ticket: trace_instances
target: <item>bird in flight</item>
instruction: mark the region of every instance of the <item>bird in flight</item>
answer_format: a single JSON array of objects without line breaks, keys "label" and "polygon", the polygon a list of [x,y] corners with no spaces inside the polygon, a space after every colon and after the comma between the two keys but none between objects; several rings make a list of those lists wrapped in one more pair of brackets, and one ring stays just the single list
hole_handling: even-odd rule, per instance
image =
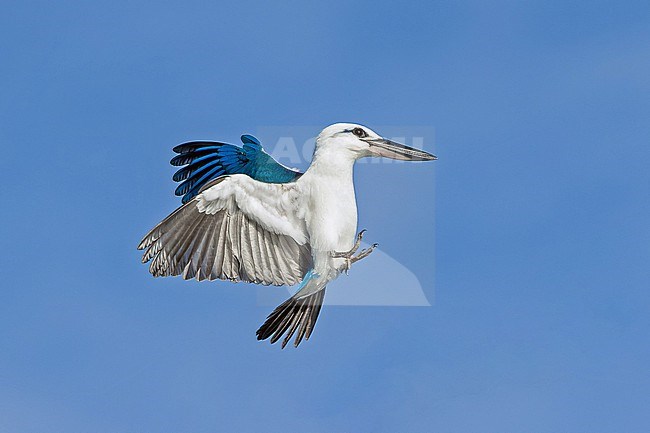
[{"label": "bird in flight", "polygon": [[265,285],[299,285],[295,294],[275,309],[257,331],[257,340],[269,339],[273,344],[283,336],[283,349],[295,333],[294,347],[310,337],[321,309],[327,284],[355,263],[371,254],[376,244],[359,251],[365,229],[357,234],[357,210],[353,178],[353,167],[356,160],[365,157],[382,157],[410,161],[436,160],[434,155],[384,138],[365,126],[338,122],[323,129],[317,137],[312,163],[304,173],[283,166],[266,153],[257,139],[250,135],[242,135],[243,148],[219,142],[196,141],[179,145],[173,149],[178,155],[171,160],[171,165],[182,166],[172,178],[180,184],[174,193],[182,198],[182,205],[145,235],[138,247],[143,252],[142,263],[149,263],[149,271],[154,277],[182,275],[183,279],[241,281]]}]

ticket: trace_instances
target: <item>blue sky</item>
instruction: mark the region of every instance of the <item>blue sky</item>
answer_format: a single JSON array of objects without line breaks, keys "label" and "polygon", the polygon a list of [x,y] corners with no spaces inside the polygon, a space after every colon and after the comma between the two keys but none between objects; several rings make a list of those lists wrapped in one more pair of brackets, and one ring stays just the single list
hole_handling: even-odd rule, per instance
[{"label": "blue sky", "polygon": [[[308,431],[313,432],[646,432],[650,423],[650,314],[650,169],[650,6],[642,1],[344,2],[111,2],[4,2],[0,19],[0,127],[2,186],[0,274],[0,432]],[[312,339],[295,351],[257,342],[254,333],[272,307],[259,304],[257,288],[239,284],[186,282],[179,279],[152,279],[134,249],[143,234],[179,203],[172,193],[171,147],[188,139],[207,138],[236,142],[241,132],[257,133],[264,142],[278,139],[267,131],[325,126],[338,120],[399,129],[409,125],[433,128],[439,161],[426,165],[362,165],[356,172],[360,220],[373,241],[417,276],[433,307],[377,307],[333,306],[323,310]],[[372,257],[358,265],[382,271]]]}]

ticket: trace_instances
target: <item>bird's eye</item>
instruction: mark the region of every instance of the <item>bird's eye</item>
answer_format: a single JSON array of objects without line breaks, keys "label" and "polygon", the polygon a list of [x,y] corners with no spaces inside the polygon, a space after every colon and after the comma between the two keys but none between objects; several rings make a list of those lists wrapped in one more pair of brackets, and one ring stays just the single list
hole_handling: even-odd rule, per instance
[{"label": "bird's eye", "polygon": [[368,136],[368,134],[361,128],[357,128],[359,127],[352,129],[352,133],[356,136],[360,138],[364,138]]}]

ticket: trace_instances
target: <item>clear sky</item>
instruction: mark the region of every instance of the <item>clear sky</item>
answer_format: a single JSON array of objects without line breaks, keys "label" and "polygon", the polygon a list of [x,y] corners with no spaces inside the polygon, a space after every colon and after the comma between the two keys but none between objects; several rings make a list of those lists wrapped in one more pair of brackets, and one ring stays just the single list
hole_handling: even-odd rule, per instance
[{"label": "clear sky", "polygon": [[[2,185],[0,274],[0,432],[365,432],[612,432],[647,432],[650,425],[650,121],[650,5],[643,1],[206,2],[7,1],[0,12],[0,128]],[[135,248],[142,235],[177,206],[169,163],[173,145],[196,138],[236,141],[246,131],[272,144],[285,129],[290,136],[306,126],[316,130],[336,121],[358,122],[390,133],[416,127],[436,130],[423,144],[441,158],[429,164],[359,165],[356,174],[361,227],[368,228],[368,239],[416,275],[432,307],[332,306],[324,309],[312,337],[297,350],[255,341],[255,331],[272,308],[253,286],[151,278]],[[357,264],[365,272],[385,272],[378,257]],[[330,289],[339,291],[365,280],[352,275]],[[269,288],[279,302],[288,294],[281,288]]]}]

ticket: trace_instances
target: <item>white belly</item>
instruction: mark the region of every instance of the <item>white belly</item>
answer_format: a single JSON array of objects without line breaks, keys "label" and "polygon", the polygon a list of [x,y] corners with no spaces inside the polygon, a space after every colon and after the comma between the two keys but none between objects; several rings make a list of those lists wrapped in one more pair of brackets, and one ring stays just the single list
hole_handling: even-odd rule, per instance
[{"label": "white belly", "polygon": [[330,252],[335,251],[345,251],[350,249],[354,243],[354,238],[357,227],[357,206],[355,200],[342,200],[330,199],[326,196],[320,195],[310,202],[310,215],[307,216],[307,230],[309,234],[310,243],[313,250],[326,251]]},{"label": "white belly", "polygon": [[331,252],[348,250],[354,245],[357,223],[357,209],[353,188],[351,184],[348,188],[321,188],[309,197],[308,212],[306,216],[307,229],[309,233],[312,250]]}]

